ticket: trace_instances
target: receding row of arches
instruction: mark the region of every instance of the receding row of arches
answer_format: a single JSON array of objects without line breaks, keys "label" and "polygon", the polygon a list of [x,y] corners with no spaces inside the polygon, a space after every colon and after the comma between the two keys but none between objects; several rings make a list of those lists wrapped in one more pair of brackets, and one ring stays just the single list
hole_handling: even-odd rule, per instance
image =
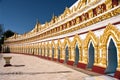
[{"label": "receding row of arches", "polygon": [[58,39],[57,43],[55,45],[55,41],[52,41],[50,44],[49,42],[29,45],[25,46],[16,46],[10,47],[11,52],[29,53],[51,59],[52,60],[61,61],[61,62],[70,64],[75,65],[79,65],[77,64],[82,63],[86,64],[86,68],[88,68],[92,69],[94,65],[101,66],[105,67],[106,68],[104,72],[105,73],[109,74],[110,73],[115,73],[118,68],[120,69],[120,34],[119,36],[120,32],[114,25],[109,24],[104,31],[104,32],[100,37],[96,37],[96,35],[91,31],[90,30],[86,36],[85,40],[81,40],[79,36],[80,35],[75,35],[73,41],[71,42],[68,37],[65,38],[63,43]]}]

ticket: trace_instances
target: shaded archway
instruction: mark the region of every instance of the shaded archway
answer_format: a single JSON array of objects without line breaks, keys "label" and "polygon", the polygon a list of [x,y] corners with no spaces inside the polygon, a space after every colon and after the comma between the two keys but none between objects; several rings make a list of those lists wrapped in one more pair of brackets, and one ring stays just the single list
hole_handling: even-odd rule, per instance
[{"label": "shaded archway", "polygon": [[118,64],[117,59],[117,49],[114,42],[112,38],[111,38],[107,48],[107,67],[105,71],[106,74],[110,74],[115,73],[118,65],[117,62]]},{"label": "shaded archway", "polygon": [[49,57],[49,48],[47,48],[47,57]]},{"label": "shaded archway", "polygon": [[92,68],[94,63],[94,54],[95,50],[94,52],[94,47],[91,41],[88,48],[88,61],[87,68]]},{"label": "shaded archway", "polygon": [[79,50],[78,43],[76,43],[75,52],[75,60],[74,64],[77,65],[79,61]]},{"label": "shaded archway", "polygon": [[44,47],[44,57],[46,57],[46,47]]},{"label": "shaded archway", "polygon": [[43,56],[43,48],[41,48],[41,56]]},{"label": "shaded archway", "polygon": [[58,45],[58,61],[60,61],[60,47]]},{"label": "shaded archway", "polygon": [[69,50],[68,45],[66,45],[65,50],[65,58],[64,63],[68,63],[67,62],[69,58]]},{"label": "shaded archway", "polygon": [[38,55],[41,55],[41,48],[39,46],[39,50]]},{"label": "shaded archway", "polygon": [[54,58],[54,47],[52,47],[52,61]]}]

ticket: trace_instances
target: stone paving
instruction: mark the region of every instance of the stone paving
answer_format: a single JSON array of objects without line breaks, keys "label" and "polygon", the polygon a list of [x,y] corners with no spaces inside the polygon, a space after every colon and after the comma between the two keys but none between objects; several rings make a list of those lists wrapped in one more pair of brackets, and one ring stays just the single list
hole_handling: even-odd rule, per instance
[{"label": "stone paving", "polygon": [[[93,77],[92,76],[79,71],[80,70],[74,70],[74,69],[61,64],[57,63],[53,61],[50,61],[43,59],[32,56],[17,54],[12,54],[9,53],[5,54],[0,54],[0,80],[105,80],[107,79],[99,79],[101,78],[93,79]],[[12,56],[11,62],[12,66],[8,67],[4,67],[5,62],[3,58],[3,56]],[[117,80],[115,79],[110,79],[113,80]],[[108,80],[110,80],[109,78]]]}]

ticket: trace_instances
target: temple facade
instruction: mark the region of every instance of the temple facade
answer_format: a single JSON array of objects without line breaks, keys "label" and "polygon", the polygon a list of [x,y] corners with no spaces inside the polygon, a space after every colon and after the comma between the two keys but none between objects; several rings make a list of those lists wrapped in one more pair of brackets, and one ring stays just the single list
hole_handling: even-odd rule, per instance
[{"label": "temple facade", "polygon": [[120,78],[120,0],[79,0],[70,7],[66,7],[62,14],[59,16],[55,16],[53,15],[52,19],[44,24],[40,24],[38,20],[34,28],[30,31],[20,35],[21,34],[15,34],[15,35],[11,37],[6,39],[4,44],[3,47],[3,51],[4,53],[7,49],[8,50],[13,53],[18,53],[23,54],[34,55],[50,60],[57,61],[61,63],[65,63],[72,66],[76,65],[78,67],[84,69],[89,69],[89,70],[103,74],[114,74],[114,77]]}]

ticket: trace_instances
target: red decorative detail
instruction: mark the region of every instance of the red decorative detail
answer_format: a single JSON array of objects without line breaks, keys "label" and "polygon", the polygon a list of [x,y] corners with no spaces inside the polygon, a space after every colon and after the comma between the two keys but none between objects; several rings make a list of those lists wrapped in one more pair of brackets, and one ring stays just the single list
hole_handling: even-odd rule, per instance
[{"label": "red decorative detail", "polygon": [[85,19],[86,21],[89,17],[88,13],[85,13]]},{"label": "red decorative detail", "polygon": [[56,57],[55,59],[54,57],[53,61],[57,61]]},{"label": "red decorative detail", "polygon": [[118,0],[112,0],[112,7],[114,7],[118,5]]},{"label": "red decorative detail", "polygon": [[116,71],[114,77],[120,79],[120,71]]},{"label": "red decorative detail", "polygon": [[48,59],[46,58],[48,57],[44,56],[45,59]]},{"label": "red decorative detail", "polygon": [[77,66],[79,68],[86,69],[86,65],[88,65],[83,63],[78,63]]},{"label": "red decorative detail", "polygon": [[51,60],[50,56],[49,58],[48,56],[48,60]]},{"label": "red decorative detail", "polygon": [[101,6],[102,11],[105,12],[106,10],[106,4],[103,3]]},{"label": "red decorative detail", "polygon": [[67,61],[67,64],[73,66],[74,62],[72,61]]},{"label": "red decorative detail", "polygon": [[105,68],[97,66],[93,66],[92,71],[95,72],[102,74],[104,74]]},{"label": "red decorative detail", "polygon": [[97,16],[97,11],[95,7],[93,10],[93,16]]},{"label": "red decorative detail", "polygon": [[61,63],[62,63],[65,61],[63,60],[58,61]]}]

